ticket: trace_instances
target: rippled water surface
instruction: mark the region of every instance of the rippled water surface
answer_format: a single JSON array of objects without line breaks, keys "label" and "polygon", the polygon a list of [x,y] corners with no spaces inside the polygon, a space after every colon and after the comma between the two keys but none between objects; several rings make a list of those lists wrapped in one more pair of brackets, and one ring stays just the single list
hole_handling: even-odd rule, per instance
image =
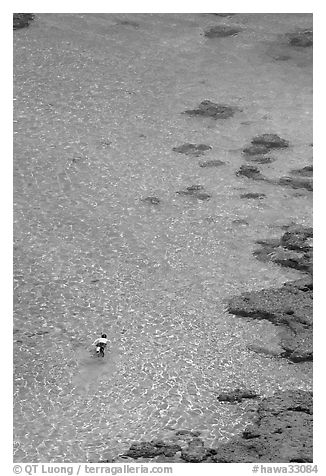
[{"label": "rippled water surface", "polygon": [[[225,311],[227,298],[244,291],[281,285],[285,281],[298,278],[301,273],[258,261],[252,256],[256,239],[281,236],[280,226],[293,222],[312,225],[311,193],[237,177],[235,173],[245,161],[241,152],[254,135],[271,131],[290,141],[291,147],[273,152],[274,163],[260,166],[263,174],[275,179],[312,162],[312,48],[288,48],[284,34],[313,25],[311,14],[239,14],[226,19],[204,14],[39,14],[29,28],[14,32],[14,113],[15,361],[15,461],[44,462],[96,461],[121,453],[134,441],[163,437],[175,428],[199,429],[207,445],[215,445],[241,431],[248,421],[247,403],[233,406],[218,403],[216,392],[242,385],[268,395],[278,389],[311,388],[311,364],[294,365],[285,360],[271,359],[246,350],[251,342],[277,342],[277,329],[270,323],[236,318]],[[240,108],[233,117],[224,121],[182,115],[206,99]],[[211,145],[204,159],[220,159],[226,164],[216,168],[199,168],[199,159],[171,151],[186,142]],[[202,31],[218,23],[242,28],[237,36],[215,39],[205,38]],[[94,359],[90,343],[104,330],[112,343],[104,360]],[[192,184],[201,184],[213,196],[208,202],[175,193]],[[266,193],[264,200],[244,200],[239,197],[244,192]],[[141,201],[146,196],[157,196],[161,203],[155,205]]]}]

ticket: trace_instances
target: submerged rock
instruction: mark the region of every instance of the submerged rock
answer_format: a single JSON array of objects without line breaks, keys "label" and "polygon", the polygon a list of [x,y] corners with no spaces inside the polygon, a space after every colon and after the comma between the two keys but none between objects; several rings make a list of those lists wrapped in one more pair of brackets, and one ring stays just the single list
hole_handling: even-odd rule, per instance
[{"label": "submerged rock", "polygon": [[203,192],[199,192],[201,193],[191,194],[193,195],[199,200],[208,200],[212,197],[211,196],[209,193]]},{"label": "submerged rock", "polygon": [[305,189],[309,191],[313,191],[313,183],[312,179],[308,178],[298,177],[292,177],[284,176],[286,177],[281,177],[277,182],[276,180],[276,184],[284,186],[288,186],[294,189],[301,189],[301,188]]},{"label": "submerged rock", "polygon": [[206,459],[207,457],[207,450],[204,446],[204,442],[199,438],[194,438],[188,443],[188,447],[182,450],[181,454],[181,458],[187,462],[192,463],[199,463]]},{"label": "submerged rock", "polygon": [[283,287],[291,289],[294,293],[298,289],[301,291],[306,292],[313,291],[313,281],[312,276],[304,276],[306,277],[293,281],[284,283]]},{"label": "submerged rock", "polygon": [[282,236],[280,240],[280,244],[284,247],[291,250],[305,251],[309,251],[312,249],[313,227],[305,227],[301,225],[293,225],[288,227],[286,232]]},{"label": "submerged rock", "polygon": [[196,198],[199,200],[208,200],[212,197],[211,196],[209,193],[203,192],[202,193],[198,193],[196,194]]},{"label": "submerged rock", "polygon": [[276,61],[287,61],[291,59],[291,56],[290,55],[286,55],[282,54],[280,55],[275,56],[272,58]]},{"label": "submerged rock", "polygon": [[241,194],[240,197],[242,199],[261,199],[267,196],[263,193],[259,193],[249,192],[250,193]]},{"label": "submerged rock", "polygon": [[18,29],[26,27],[28,27],[31,21],[33,21],[35,17],[35,15],[31,13],[14,13],[13,16],[13,30]]},{"label": "submerged rock", "polygon": [[253,144],[243,149],[243,153],[246,155],[253,156],[262,154],[266,154],[270,152],[270,148],[263,144]]},{"label": "submerged rock", "polygon": [[134,459],[143,458],[150,458],[158,455],[161,454],[161,450],[151,443],[149,442],[143,442],[139,443],[135,443],[131,445],[129,449],[124,455],[130,457]]},{"label": "submerged rock", "polygon": [[242,176],[253,179],[254,180],[265,180],[265,178],[257,167],[249,165],[242,165],[238,171],[236,173],[237,176]]},{"label": "submerged rock", "polygon": [[258,394],[250,390],[236,388],[235,390],[221,393],[217,396],[217,399],[222,402],[237,403],[241,402],[244,399],[251,399],[255,398],[259,395]]},{"label": "submerged rock", "polygon": [[236,27],[232,27],[225,25],[216,25],[214,26],[213,26],[209,29],[205,31],[205,36],[209,38],[222,38],[232,36],[236,36],[239,32],[243,31],[240,28]]},{"label": "submerged rock", "polygon": [[313,175],[313,167],[311,164],[310,166],[306,166],[300,169],[297,169],[291,170],[291,174],[296,175],[298,175],[304,177],[312,177]]},{"label": "submerged rock", "polygon": [[207,200],[211,198],[211,195],[208,193],[203,191],[204,187],[201,185],[192,185],[185,188],[187,189],[175,192],[180,195],[192,196],[200,200]]},{"label": "submerged rock", "polygon": [[131,26],[137,29],[140,25],[136,22],[131,20],[120,20],[119,19],[118,24],[125,26]]},{"label": "submerged rock", "polygon": [[309,328],[308,330],[302,331],[296,335],[290,334],[286,336],[284,335],[281,342],[281,345],[284,350],[282,357],[287,358],[293,362],[298,362],[313,361],[313,334]]},{"label": "submerged rock", "polygon": [[269,148],[270,149],[274,149],[285,148],[289,147],[289,143],[287,140],[280,138],[277,134],[265,133],[266,134],[259,135],[253,138],[251,142],[252,144],[263,145]]},{"label": "submerged rock", "polygon": [[170,442],[161,440],[152,440],[151,443],[152,444],[161,451],[161,454],[168,457],[174,456],[177,452],[181,451],[181,446],[178,444],[174,442]]},{"label": "submerged rock", "polygon": [[140,200],[142,200],[142,201],[149,204],[158,205],[160,203],[160,199],[158,197],[154,196],[148,196],[150,197],[146,197]]},{"label": "submerged rock", "polygon": [[301,291],[295,288],[291,289],[284,286],[280,288],[264,289],[260,291],[250,292],[244,293],[239,296],[230,299],[228,305],[228,312],[241,317],[247,317],[252,319],[267,320],[276,325],[286,326],[292,329],[296,330],[301,327],[306,329],[312,325],[312,293],[308,291]]},{"label": "submerged rock", "polygon": [[229,302],[228,311],[234,315],[256,319],[268,320],[274,324],[282,327],[284,331],[280,336],[280,344],[284,350],[281,356],[295,362],[309,361],[313,358],[312,335],[313,313],[313,299],[312,282],[311,289],[307,279],[304,283],[302,281],[289,283],[280,288],[264,289],[260,291],[245,293],[239,296],[232,298]]},{"label": "submerged rock", "polygon": [[156,463],[157,462],[166,460],[174,462],[200,462],[207,458],[209,453],[204,446],[204,442],[198,437],[200,435],[200,431],[184,430],[180,429],[172,436],[166,440],[158,439],[152,440],[148,442],[141,442],[132,444],[127,452],[120,456],[121,459],[130,458],[136,460],[141,458],[144,459],[155,458]]},{"label": "submerged rock", "polygon": [[208,117],[215,119],[226,119],[232,117],[238,108],[222,104],[219,104],[206,100],[200,103],[197,109],[187,110],[183,113],[193,116],[197,116]]},{"label": "submerged rock", "polygon": [[253,253],[256,258],[262,261],[271,261],[280,265],[297,269],[312,274],[313,262],[313,245],[312,241],[313,235],[313,229],[310,227],[304,227],[300,225],[293,225],[291,226],[287,226],[286,231],[280,239],[266,240],[258,240],[257,243],[261,245],[261,249],[257,249]]},{"label": "submerged rock", "polygon": [[186,143],[180,146],[176,147],[175,146],[172,150],[175,152],[181,153],[190,156],[198,157],[202,155],[207,151],[212,149],[212,147],[204,144],[196,144]]},{"label": "submerged rock", "polygon": [[312,252],[304,253],[296,251],[288,250],[277,249],[271,257],[273,262],[281,265],[287,267],[310,273],[312,273]]},{"label": "submerged rock", "polygon": [[289,143],[287,140],[283,139],[276,134],[270,133],[266,133],[261,135],[255,136],[251,141],[251,145],[243,149],[243,153],[248,156],[263,155],[268,153],[274,149],[280,149],[289,147]]},{"label": "submerged rock", "polygon": [[309,47],[313,46],[313,32],[310,28],[305,30],[300,31],[293,33],[289,33],[287,36],[290,45],[296,47]]},{"label": "submerged rock", "polygon": [[123,456],[129,457],[134,459],[143,458],[152,458],[159,455],[164,455],[170,457],[175,455],[179,451],[181,451],[181,447],[177,444],[171,444],[160,440],[148,442],[144,442],[136,443],[132,444],[127,452]]},{"label": "submerged rock", "polygon": [[226,165],[224,164],[226,163],[218,159],[210,159],[212,160],[208,160],[199,162],[199,166],[203,168],[216,167],[218,167],[222,165]]}]

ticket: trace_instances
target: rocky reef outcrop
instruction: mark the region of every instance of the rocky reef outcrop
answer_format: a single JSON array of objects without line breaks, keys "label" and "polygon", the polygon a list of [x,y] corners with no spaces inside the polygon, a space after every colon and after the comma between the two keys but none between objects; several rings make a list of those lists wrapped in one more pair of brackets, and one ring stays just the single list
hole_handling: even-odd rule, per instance
[{"label": "rocky reef outcrop", "polygon": [[271,261],[278,264],[297,269],[306,273],[306,277],[293,282],[285,283],[282,287],[244,293],[229,300],[228,305],[228,311],[235,315],[255,319],[265,319],[280,327],[280,345],[283,350],[279,355],[294,362],[313,361],[313,297],[312,264],[312,243],[313,231],[311,227],[305,227],[301,225],[290,225],[280,239],[261,240],[257,242],[262,247],[254,252],[254,256],[263,261]]},{"label": "rocky reef outcrop", "polygon": [[294,362],[311,361],[313,357],[313,344],[312,340],[313,320],[312,289],[309,284],[303,285],[301,279],[297,285],[293,282],[280,288],[272,289],[264,289],[260,291],[244,293],[239,296],[232,298],[229,302],[228,311],[233,314],[242,317],[261,320],[267,320],[280,327],[280,344],[283,350],[280,356],[288,359]]},{"label": "rocky reef outcrop", "polygon": [[255,243],[260,244],[260,248],[254,251],[254,256],[261,261],[270,261],[286,267],[290,267],[311,274],[313,270],[313,231],[312,227],[305,227],[301,225],[292,225],[287,228],[287,230],[280,239],[273,239],[259,240]]},{"label": "rocky reef outcrop", "polygon": [[256,416],[256,421],[245,429],[241,436],[217,448],[216,454],[211,456],[212,462],[225,463],[275,462],[284,463],[291,463],[298,462],[302,463],[313,462],[313,420],[312,393],[298,390],[277,393],[271,397],[266,398],[259,404]]}]

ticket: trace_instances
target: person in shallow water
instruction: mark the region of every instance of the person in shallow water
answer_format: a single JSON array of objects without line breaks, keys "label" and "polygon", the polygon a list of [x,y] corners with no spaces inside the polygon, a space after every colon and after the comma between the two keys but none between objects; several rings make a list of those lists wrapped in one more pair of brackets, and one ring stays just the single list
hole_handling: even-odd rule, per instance
[{"label": "person in shallow water", "polygon": [[104,349],[106,348],[108,341],[107,336],[106,334],[102,334],[100,338],[98,338],[91,344],[96,346],[96,351],[97,353],[101,353],[104,357]]}]

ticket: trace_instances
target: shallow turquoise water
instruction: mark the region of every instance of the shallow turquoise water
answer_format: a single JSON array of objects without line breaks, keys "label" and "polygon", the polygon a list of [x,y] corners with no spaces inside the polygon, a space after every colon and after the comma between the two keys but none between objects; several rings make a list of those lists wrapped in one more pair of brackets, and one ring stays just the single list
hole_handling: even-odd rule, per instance
[{"label": "shallow turquoise water", "polygon": [[[276,161],[260,168],[267,177],[276,178],[312,162],[312,51],[308,48],[289,49],[281,38],[287,32],[311,27],[312,16],[300,14],[240,14],[228,19],[202,14],[39,14],[31,28],[14,32],[14,133],[15,341],[15,461],[56,462],[94,461],[122,452],[131,442],[165,435],[174,428],[198,429],[209,446],[225,440],[243,429],[249,419],[245,404],[232,407],[216,402],[216,392],[242,384],[266,396],[278,389],[311,388],[311,364],[295,365],[249,352],[245,346],[254,341],[277,341],[277,329],[270,324],[235,318],[224,311],[227,298],[240,292],[281,285],[284,281],[299,278],[300,273],[257,261],[252,255],[256,239],[280,236],[280,226],[292,221],[312,225],[312,194],[239,178],[234,174],[245,161],[240,152],[256,133],[274,132],[289,140],[292,147],[272,154]],[[243,110],[224,121],[188,117],[181,112],[196,107],[204,99],[236,106]],[[199,159],[175,153],[171,149],[186,142],[209,144],[213,148],[203,157],[221,159],[227,164],[212,170],[198,167]],[[205,28],[215,24],[239,25],[244,31],[234,37],[210,40],[201,35]],[[104,361],[93,360],[89,344],[103,330],[108,333],[113,346]],[[202,202],[174,193],[191,184],[202,184],[212,195],[211,200]],[[241,200],[243,191],[265,192],[265,200]],[[142,202],[141,198],[156,195],[162,200],[158,207]],[[249,225],[234,224],[235,219],[245,219]],[[292,57],[284,62],[276,59],[284,54]]]}]

